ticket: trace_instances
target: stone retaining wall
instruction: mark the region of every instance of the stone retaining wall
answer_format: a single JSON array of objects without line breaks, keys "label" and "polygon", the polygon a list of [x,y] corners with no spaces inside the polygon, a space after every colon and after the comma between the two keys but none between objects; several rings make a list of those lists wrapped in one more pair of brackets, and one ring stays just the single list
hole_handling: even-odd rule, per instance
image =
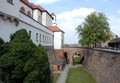
[{"label": "stone retaining wall", "polygon": [[[63,53],[66,52],[67,52],[68,57],[70,61],[70,64],[72,64],[72,57],[74,54],[75,53],[79,53],[83,55],[84,57],[84,59],[83,66],[87,68],[90,73],[92,74],[95,79],[96,79],[97,83],[120,83],[120,52],[116,51],[101,49],[84,48],[78,47],[63,47]],[[50,63],[51,63],[55,60],[61,57],[61,56],[58,57],[57,55],[56,58],[54,54],[55,54],[53,47],[45,47],[46,49],[46,51],[48,55]]]},{"label": "stone retaining wall", "polygon": [[44,47],[46,52],[48,56],[48,61],[49,59],[51,73],[52,73],[53,69],[52,68],[52,64],[56,59],[54,51],[54,48],[51,46],[46,46]]},{"label": "stone retaining wall", "polygon": [[97,81],[99,83],[120,83],[120,52],[116,51],[105,50],[99,49],[86,49],[86,52],[84,54],[84,65],[90,72]]}]

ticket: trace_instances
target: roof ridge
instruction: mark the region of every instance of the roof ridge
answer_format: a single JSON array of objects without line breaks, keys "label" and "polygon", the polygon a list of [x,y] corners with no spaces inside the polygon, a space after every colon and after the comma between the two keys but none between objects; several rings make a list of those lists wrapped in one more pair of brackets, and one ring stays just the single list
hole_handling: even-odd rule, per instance
[{"label": "roof ridge", "polygon": [[41,11],[46,11],[41,5],[37,5],[33,3],[31,3],[27,0],[20,0],[31,8],[34,9],[39,9]]}]

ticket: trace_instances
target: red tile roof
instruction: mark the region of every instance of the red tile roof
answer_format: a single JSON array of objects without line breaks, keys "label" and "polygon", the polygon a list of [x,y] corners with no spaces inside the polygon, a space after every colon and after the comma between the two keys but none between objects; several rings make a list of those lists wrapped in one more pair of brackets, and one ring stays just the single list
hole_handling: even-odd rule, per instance
[{"label": "red tile roof", "polygon": [[21,0],[21,1],[30,7],[30,2],[29,4],[28,0]]},{"label": "red tile roof", "polygon": [[59,27],[55,26],[48,26],[48,29],[54,32],[59,32],[59,31],[63,32]]},{"label": "red tile roof", "polygon": [[32,3],[29,3],[28,0],[20,0],[31,8],[34,9],[39,9],[41,11],[46,11],[44,8],[39,5],[36,5]]},{"label": "red tile roof", "polygon": [[44,8],[39,5],[36,5],[32,3],[30,3],[31,8],[34,9],[39,9],[41,11],[46,11]]}]

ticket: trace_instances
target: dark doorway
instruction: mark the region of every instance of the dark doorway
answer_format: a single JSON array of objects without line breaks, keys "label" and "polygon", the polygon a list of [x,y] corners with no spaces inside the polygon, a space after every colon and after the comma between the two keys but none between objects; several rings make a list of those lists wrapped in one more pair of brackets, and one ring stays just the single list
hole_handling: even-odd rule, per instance
[{"label": "dark doorway", "polygon": [[57,66],[57,70],[60,71],[60,66]]},{"label": "dark doorway", "polygon": [[68,59],[67,52],[64,52],[64,56],[66,63],[67,65],[68,63]]}]

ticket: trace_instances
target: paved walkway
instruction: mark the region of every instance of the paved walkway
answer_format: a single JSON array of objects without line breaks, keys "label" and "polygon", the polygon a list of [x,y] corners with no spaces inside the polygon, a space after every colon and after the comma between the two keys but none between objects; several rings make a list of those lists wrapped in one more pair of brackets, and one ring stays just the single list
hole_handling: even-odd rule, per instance
[{"label": "paved walkway", "polygon": [[56,83],[65,83],[66,81],[67,76],[69,69],[69,65],[66,65],[64,69],[61,73],[61,74]]}]

